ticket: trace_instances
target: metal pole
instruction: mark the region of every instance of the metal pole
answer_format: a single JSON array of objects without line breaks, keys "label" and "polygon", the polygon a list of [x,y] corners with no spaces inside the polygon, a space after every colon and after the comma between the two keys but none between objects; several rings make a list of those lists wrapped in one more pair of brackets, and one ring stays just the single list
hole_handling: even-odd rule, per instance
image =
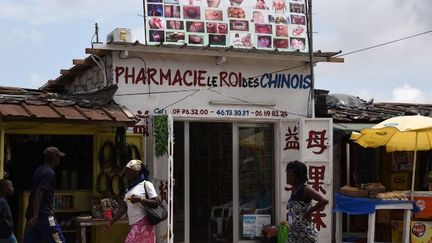
[{"label": "metal pole", "polygon": [[308,117],[316,118],[315,117],[315,104],[314,89],[315,85],[314,78],[314,72],[313,51],[313,41],[312,14],[312,0],[308,0],[307,3],[306,11],[307,25],[308,45],[309,59],[309,65],[311,80],[310,102],[309,104],[310,108],[308,110]]},{"label": "metal pole", "polygon": [[146,37],[146,9],[145,4],[146,0],[143,0],[143,27],[144,43],[146,43],[147,42]]}]

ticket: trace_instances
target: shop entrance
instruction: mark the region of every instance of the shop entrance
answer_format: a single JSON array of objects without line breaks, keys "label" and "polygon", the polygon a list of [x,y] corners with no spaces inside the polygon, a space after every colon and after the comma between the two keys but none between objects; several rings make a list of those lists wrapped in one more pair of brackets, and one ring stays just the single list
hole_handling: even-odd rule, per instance
[{"label": "shop entrance", "polygon": [[249,232],[244,232],[243,215],[267,215],[270,224],[274,219],[275,214],[274,209],[274,134],[272,124],[252,124],[193,122],[175,122],[174,127],[175,146],[174,153],[174,242],[233,242],[239,240],[260,240],[261,238]]},{"label": "shop entrance", "polygon": [[15,189],[15,194],[9,198],[9,202],[14,220],[15,231],[21,243],[24,224],[25,224],[24,213],[27,206],[27,200],[31,186],[33,174],[36,168],[44,162],[42,151],[49,146],[56,146],[66,154],[59,166],[55,168],[56,174],[56,205],[54,205],[57,219],[63,231],[67,241],[71,242],[75,241],[75,226],[73,217],[83,213],[90,214],[90,211],[80,211],[80,205],[74,205],[71,199],[75,195],[91,195],[93,163],[93,136],[77,135],[62,135],[40,134],[25,135],[23,134],[7,134],[5,137],[5,177],[9,179],[13,182]]}]

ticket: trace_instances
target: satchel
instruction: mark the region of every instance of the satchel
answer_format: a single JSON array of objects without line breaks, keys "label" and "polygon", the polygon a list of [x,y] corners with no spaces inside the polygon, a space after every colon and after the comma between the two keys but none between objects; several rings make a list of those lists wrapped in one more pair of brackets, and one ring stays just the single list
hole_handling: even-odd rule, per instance
[{"label": "satchel", "polygon": [[[159,198],[157,198],[158,202],[158,204],[157,205],[152,207],[148,206],[145,204],[143,204],[144,208],[146,209],[148,218],[151,225],[156,225],[167,218],[168,214],[166,208],[162,202]],[[146,195],[146,198],[149,199],[146,188],[145,183],[144,181],[144,187]]]}]

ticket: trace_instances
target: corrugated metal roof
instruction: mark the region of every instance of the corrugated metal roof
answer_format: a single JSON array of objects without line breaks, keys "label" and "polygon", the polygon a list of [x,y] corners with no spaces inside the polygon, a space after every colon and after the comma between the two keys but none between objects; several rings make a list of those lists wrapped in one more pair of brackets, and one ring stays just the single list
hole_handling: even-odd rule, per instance
[{"label": "corrugated metal roof", "polygon": [[[432,116],[432,104],[397,103],[383,102],[373,103],[373,100],[367,102],[357,97],[358,101],[358,104],[354,102],[350,104],[346,102],[345,103],[341,102],[336,103],[327,101],[325,108],[322,108],[326,111],[323,116],[328,117],[332,117],[336,123],[378,123],[389,118],[404,115],[415,115],[419,114],[425,116]],[[328,97],[333,95],[324,95]]]},{"label": "corrugated metal roof", "polygon": [[0,87],[0,121],[4,122],[11,121],[40,121],[49,122],[80,123],[89,124],[102,123],[113,126],[133,126],[136,122],[135,117],[126,107],[122,107],[116,104],[111,103],[95,107],[91,107],[91,105],[84,106],[79,104],[72,99],[58,98],[52,98],[56,95],[40,90],[34,90],[6,87]]}]

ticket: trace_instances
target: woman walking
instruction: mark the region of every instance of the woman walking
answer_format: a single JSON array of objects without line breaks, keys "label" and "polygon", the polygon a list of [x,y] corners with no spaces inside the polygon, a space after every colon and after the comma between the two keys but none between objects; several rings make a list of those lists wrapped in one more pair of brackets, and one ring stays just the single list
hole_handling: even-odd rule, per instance
[{"label": "woman walking", "polygon": [[119,219],[127,212],[129,223],[131,228],[125,240],[125,243],[136,243],[140,242],[147,243],[156,243],[154,226],[149,223],[144,205],[150,206],[156,206],[158,202],[157,194],[152,183],[148,181],[149,172],[140,160],[131,160],[126,166],[126,174],[129,182],[131,182],[124,197],[124,201],[120,205],[118,212],[110,222],[109,225],[111,225]]}]

